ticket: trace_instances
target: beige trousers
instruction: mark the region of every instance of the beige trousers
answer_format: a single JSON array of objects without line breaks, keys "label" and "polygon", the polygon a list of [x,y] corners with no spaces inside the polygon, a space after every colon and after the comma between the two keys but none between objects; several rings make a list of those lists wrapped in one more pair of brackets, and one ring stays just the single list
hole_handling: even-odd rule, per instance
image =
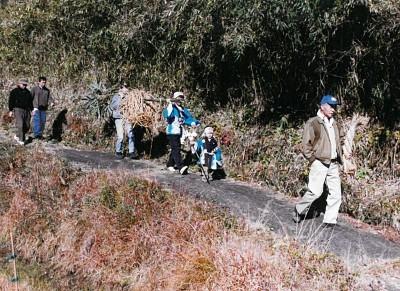
[{"label": "beige trousers", "polygon": [[327,205],[323,222],[326,223],[337,223],[337,218],[341,202],[341,183],[339,175],[339,166],[337,162],[333,162],[327,167],[316,159],[311,165],[309,176],[308,189],[298,204],[296,204],[296,210],[301,215],[305,215],[309,209],[312,203],[322,195],[324,183],[327,185],[329,192],[327,199]]}]

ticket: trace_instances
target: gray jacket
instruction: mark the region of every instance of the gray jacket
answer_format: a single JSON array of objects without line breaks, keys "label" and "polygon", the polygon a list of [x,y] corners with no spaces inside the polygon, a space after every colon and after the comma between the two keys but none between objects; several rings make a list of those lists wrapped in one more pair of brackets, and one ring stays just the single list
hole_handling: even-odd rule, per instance
[{"label": "gray jacket", "polygon": [[31,94],[33,98],[33,107],[38,109],[41,110],[47,110],[49,104],[53,103],[53,99],[50,93],[50,90],[46,87],[41,88],[38,86],[36,86],[31,89]]},{"label": "gray jacket", "polygon": [[121,99],[122,101],[121,95],[117,93],[112,97],[112,101],[111,102],[110,107],[112,111],[112,117],[116,119],[118,119],[122,118],[121,109],[120,111]]}]

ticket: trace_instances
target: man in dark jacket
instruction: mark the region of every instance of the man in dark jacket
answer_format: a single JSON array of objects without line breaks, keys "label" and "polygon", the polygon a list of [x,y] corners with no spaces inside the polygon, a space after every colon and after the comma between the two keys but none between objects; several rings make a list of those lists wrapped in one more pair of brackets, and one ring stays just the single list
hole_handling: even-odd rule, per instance
[{"label": "man in dark jacket", "polygon": [[9,100],[9,116],[11,117],[15,116],[15,122],[17,130],[14,138],[19,145],[24,145],[25,136],[28,131],[30,127],[31,112],[33,109],[32,96],[27,88],[28,80],[22,79],[18,81],[17,87],[13,89],[10,93]]},{"label": "man in dark jacket", "polygon": [[46,121],[46,112],[49,105],[52,106],[53,104],[53,99],[50,93],[50,91],[46,86],[47,81],[46,77],[39,77],[38,81],[38,85],[32,88],[31,92],[33,99],[33,126],[34,138],[42,139]]}]

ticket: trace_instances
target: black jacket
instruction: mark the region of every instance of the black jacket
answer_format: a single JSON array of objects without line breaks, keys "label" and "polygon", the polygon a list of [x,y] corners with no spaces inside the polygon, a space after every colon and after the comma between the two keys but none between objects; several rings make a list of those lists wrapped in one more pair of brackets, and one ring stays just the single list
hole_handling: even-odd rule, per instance
[{"label": "black jacket", "polygon": [[19,108],[32,111],[33,109],[33,98],[29,90],[25,88],[23,89],[19,87],[13,89],[10,93],[9,100],[9,111],[13,111],[14,108]]}]

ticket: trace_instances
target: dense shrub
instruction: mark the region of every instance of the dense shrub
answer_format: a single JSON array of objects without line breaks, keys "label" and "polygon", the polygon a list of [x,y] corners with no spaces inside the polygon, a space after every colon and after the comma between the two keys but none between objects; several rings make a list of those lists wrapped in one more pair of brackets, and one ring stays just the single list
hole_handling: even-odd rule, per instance
[{"label": "dense shrub", "polygon": [[0,48],[1,75],[6,76],[46,74],[74,80],[96,76],[114,82],[125,79],[134,87],[143,87],[166,94],[176,89],[186,89],[204,100],[210,106],[229,103],[250,105],[263,122],[285,113],[296,113],[296,117],[310,113],[310,104],[314,104],[324,92],[331,91],[340,97],[347,110],[358,109],[368,112],[391,125],[398,119],[399,105],[395,98],[399,93],[398,79],[400,31],[398,22],[400,11],[398,2],[389,0],[376,2],[363,0],[285,1],[274,0],[268,1],[191,1],[181,0],[157,2],[72,0],[51,1],[35,0],[22,3],[11,1],[0,9],[1,18],[0,33],[2,41]]}]

